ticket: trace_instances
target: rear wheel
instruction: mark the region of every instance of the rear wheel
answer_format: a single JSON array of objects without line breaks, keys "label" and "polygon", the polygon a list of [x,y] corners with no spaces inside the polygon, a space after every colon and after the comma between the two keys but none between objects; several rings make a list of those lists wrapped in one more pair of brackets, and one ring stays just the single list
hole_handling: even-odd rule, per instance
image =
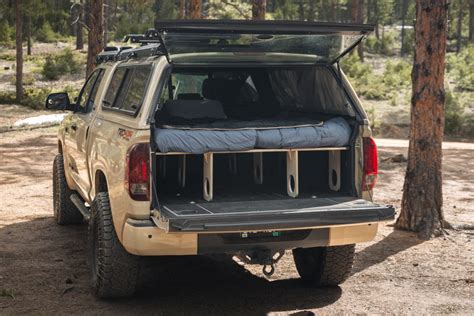
[{"label": "rear wheel", "polygon": [[76,224],[82,223],[83,217],[76,207],[72,202],[70,198],[74,191],[69,188],[66,181],[64,168],[63,155],[61,154],[57,154],[53,163],[53,207],[55,220],[59,225]]},{"label": "rear wheel", "polygon": [[350,245],[339,246],[306,248],[299,248],[293,250],[294,261],[299,274],[304,282],[308,283],[315,286],[333,286],[343,283],[349,276],[352,268],[355,251],[355,245]]},{"label": "rear wheel", "polygon": [[136,291],[140,267],[139,257],[128,253],[123,247],[118,238],[114,228],[108,194],[104,192],[100,192],[96,196],[91,206],[91,217],[89,223],[89,258],[92,276],[92,286],[95,296],[102,298],[123,297],[132,295]]}]

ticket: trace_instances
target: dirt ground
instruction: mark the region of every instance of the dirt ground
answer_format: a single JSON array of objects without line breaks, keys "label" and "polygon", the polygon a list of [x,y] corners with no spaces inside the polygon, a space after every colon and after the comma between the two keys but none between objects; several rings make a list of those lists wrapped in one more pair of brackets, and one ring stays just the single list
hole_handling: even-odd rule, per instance
[{"label": "dirt ground", "polygon": [[[272,279],[264,279],[259,266],[241,266],[231,260],[202,257],[163,258],[145,262],[144,289],[133,298],[105,301],[94,298],[88,288],[89,276],[86,261],[86,225],[63,227],[55,225],[52,216],[51,179],[52,161],[56,151],[56,133],[54,128],[0,133],[0,314],[113,314],[243,314],[304,315],[341,313],[426,314],[472,314],[474,310],[474,254],[472,230],[450,230],[446,236],[423,242],[410,233],[395,231],[389,224],[382,226],[375,240],[358,246],[352,275],[342,286],[320,289],[304,288],[298,280],[292,257],[287,253],[279,264]],[[447,143],[444,152],[444,209],[448,220],[457,224],[474,224],[474,144]],[[399,206],[406,163],[394,163],[384,159],[406,151],[406,141],[380,140],[381,172],[375,194],[376,201]]]}]

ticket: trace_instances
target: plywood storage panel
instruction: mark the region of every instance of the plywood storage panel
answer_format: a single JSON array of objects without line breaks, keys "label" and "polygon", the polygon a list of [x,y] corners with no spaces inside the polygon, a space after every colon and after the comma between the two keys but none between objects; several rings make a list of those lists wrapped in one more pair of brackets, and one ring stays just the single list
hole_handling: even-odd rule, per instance
[{"label": "plywood storage panel", "polygon": [[[253,153],[253,179],[256,184],[263,184],[264,181],[263,176],[263,154],[266,152],[286,152],[286,182],[288,196],[295,198],[299,196],[299,174],[298,153],[301,151],[328,151],[328,156],[329,188],[334,191],[339,191],[341,186],[341,151],[349,149],[346,147],[331,147],[329,148],[315,148],[293,149],[258,149],[236,152],[211,152],[203,154],[203,199],[207,201],[212,201],[214,194],[213,176],[214,158],[214,154],[229,154],[228,161],[229,170],[231,174],[237,174],[237,154],[242,153]],[[183,189],[186,184],[186,157],[189,153],[174,152],[168,153],[162,153],[158,152],[155,154],[164,156],[171,155],[179,155],[178,170],[178,183]],[[160,167],[163,176],[166,171],[166,160],[164,158]]]}]

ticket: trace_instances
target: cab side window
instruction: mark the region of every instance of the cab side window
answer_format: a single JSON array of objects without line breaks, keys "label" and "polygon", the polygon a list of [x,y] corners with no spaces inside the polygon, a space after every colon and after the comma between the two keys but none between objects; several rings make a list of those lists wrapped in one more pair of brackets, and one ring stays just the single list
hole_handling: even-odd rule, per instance
[{"label": "cab side window", "polygon": [[103,102],[104,109],[114,109],[119,110],[128,114],[135,115],[137,114],[141,106],[148,82],[151,71],[151,65],[147,65],[145,66],[123,67],[118,67],[113,75]]},{"label": "cab side window", "polygon": [[141,104],[147,85],[150,72],[150,67],[141,67],[135,69],[130,77],[130,81],[128,89],[121,107],[122,110],[134,113],[138,110]]},{"label": "cab side window", "polygon": [[118,92],[121,86],[127,70],[126,68],[118,68],[113,75],[113,76],[110,83],[105,97],[103,103],[105,107],[113,107],[115,106],[114,102]]},{"label": "cab side window", "polygon": [[98,69],[92,73],[89,77],[80,93],[79,97],[77,101],[77,106],[81,108],[81,112],[86,113],[90,112],[94,108],[94,104],[95,98],[97,94],[98,88],[102,79],[103,75],[103,69]]}]

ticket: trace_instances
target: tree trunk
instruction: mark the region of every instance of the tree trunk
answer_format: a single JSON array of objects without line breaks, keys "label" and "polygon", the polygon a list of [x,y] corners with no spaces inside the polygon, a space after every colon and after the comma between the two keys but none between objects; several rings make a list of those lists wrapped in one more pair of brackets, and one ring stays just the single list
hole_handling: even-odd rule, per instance
[{"label": "tree trunk", "polygon": [[337,0],[331,0],[330,5],[330,16],[331,22],[336,22],[338,19],[338,7]]},{"label": "tree trunk", "polygon": [[189,9],[189,14],[191,19],[201,19],[202,15],[201,14],[201,0],[190,0]]},{"label": "tree trunk", "polygon": [[252,20],[265,20],[266,8],[266,0],[252,0]]},{"label": "tree trunk", "polygon": [[83,39],[83,28],[82,23],[84,23],[83,16],[84,9],[82,1],[81,1],[78,7],[78,21],[76,24],[76,49],[79,50],[83,50],[84,46]]},{"label": "tree trunk", "polygon": [[[354,0],[352,3],[351,12],[352,22],[355,23],[363,23],[364,17],[363,10],[364,0]],[[364,50],[363,43],[360,43],[357,48],[357,52],[361,61],[364,61]]]},{"label": "tree trunk", "polygon": [[304,21],[305,20],[304,9],[304,0],[299,0],[298,3],[298,7],[299,19],[300,21]]},{"label": "tree trunk", "polygon": [[16,27],[16,81],[16,102],[21,104],[23,97],[23,57],[22,40],[23,36],[22,35],[23,9],[22,4],[22,0],[16,0],[15,3]]},{"label": "tree trunk", "polygon": [[408,0],[403,0],[402,7],[402,21],[401,40],[401,47],[400,54],[402,58],[405,54],[405,39],[404,41],[405,35],[405,24],[406,16],[408,5]]},{"label": "tree trunk", "polygon": [[380,35],[379,22],[379,8],[377,2],[378,1],[374,1],[374,10],[375,22],[375,34],[377,39],[380,39]]},{"label": "tree trunk", "polygon": [[367,0],[367,21],[368,23],[372,23],[372,6],[373,8],[372,0]]},{"label": "tree trunk", "polygon": [[32,45],[31,28],[31,12],[29,12],[27,18],[27,55],[30,56],[31,56],[32,52]]},{"label": "tree trunk", "polygon": [[103,10],[104,14],[103,21],[103,26],[104,32],[103,39],[104,47],[107,46],[108,40],[108,28],[109,12],[109,0],[104,0],[104,6]]},{"label": "tree trunk", "polygon": [[411,128],[410,127],[408,162],[403,191],[401,213],[396,223],[396,228],[418,232],[420,238],[427,239],[440,233],[444,223],[444,217],[442,209],[443,200],[442,193],[442,144],[444,129],[444,104],[445,100],[444,81],[445,59],[447,36],[447,16],[448,0],[416,0],[415,42],[416,43],[412,73]]},{"label": "tree trunk", "polygon": [[469,7],[469,40],[474,40],[474,3],[472,0],[471,3]]},{"label": "tree trunk", "polygon": [[186,0],[179,0],[179,7],[178,18],[180,19],[184,19],[186,15]]},{"label": "tree trunk", "polygon": [[316,15],[315,6],[316,8],[316,0],[309,0],[309,8],[308,17],[308,21],[315,21]]},{"label": "tree trunk", "polygon": [[464,2],[463,0],[459,0],[458,16],[457,23],[457,34],[456,49],[456,53],[459,54],[461,50],[462,40],[462,22],[463,18]]},{"label": "tree trunk", "polygon": [[89,0],[88,5],[88,18],[87,16],[89,32],[88,33],[88,45],[87,64],[86,75],[88,76],[94,69],[96,65],[96,56],[104,49],[103,38],[103,0]]},{"label": "tree trunk", "polygon": [[[364,17],[365,19],[364,12],[364,0],[359,0],[358,7],[358,17],[357,19],[358,23],[364,23]],[[364,42],[361,42],[357,47],[359,57],[362,62],[364,61]]]}]

